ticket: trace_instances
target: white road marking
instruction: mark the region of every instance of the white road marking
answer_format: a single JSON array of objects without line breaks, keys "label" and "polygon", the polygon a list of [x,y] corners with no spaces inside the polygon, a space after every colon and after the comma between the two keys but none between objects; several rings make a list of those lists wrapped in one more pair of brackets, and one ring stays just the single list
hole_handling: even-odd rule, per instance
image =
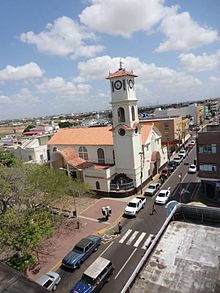
[{"label": "white road marking", "polygon": [[146,249],[149,245],[151,243],[153,234],[150,234],[142,247],[142,249]]},{"label": "white road marking", "polygon": [[124,268],[131,258],[136,251],[137,249],[136,247],[134,250],[127,260],[121,268],[117,274],[114,279],[118,279],[117,278]]},{"label": "white road marking", "polygon": [[133,246],[136,247],[138,247],[141,241],[142,241],[146,234],[147,233],[143,232],[141,234]]},{"label": "white road marking", "polygon": [[100,255],[101,256],[105,253],[108,248],[110,248],[110,247],[114,242],[114,241],[110,243],[106,248]]},{"label": "white road marking", "polygon": [[119,243],[123,243],[128,236],[132,231],[130,228],[121,239],[119,242]]},{"label": "white road marking", "polygon": [[135,231],[130,238],[126,243],[126,245],[130,245],[131,243],[135,238],[139,232],[137,231]]}]

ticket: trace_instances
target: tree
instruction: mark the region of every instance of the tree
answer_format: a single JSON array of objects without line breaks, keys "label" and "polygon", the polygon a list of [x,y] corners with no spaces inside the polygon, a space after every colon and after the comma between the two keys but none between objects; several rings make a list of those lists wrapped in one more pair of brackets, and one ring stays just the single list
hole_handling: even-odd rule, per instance
[{"label": "tree", "polygon": [[36,127],[36,125],[32,124],[30,125],[28,125],[23,131],[23,133],[28,132],[32,129]]},{"label": "tree", "polygon": [[16,166],[21,166],[22,163],[15,157],[15,155],[8,151],[3,149],[0,149],[0,167],[1,165],[9,167]]},{"label": "tree", "polygon": [[62,128],[67,128],[72,127],[73,124],[71,122],[67,121],[66,122],[62,122],[58,123],[59,127]]}]

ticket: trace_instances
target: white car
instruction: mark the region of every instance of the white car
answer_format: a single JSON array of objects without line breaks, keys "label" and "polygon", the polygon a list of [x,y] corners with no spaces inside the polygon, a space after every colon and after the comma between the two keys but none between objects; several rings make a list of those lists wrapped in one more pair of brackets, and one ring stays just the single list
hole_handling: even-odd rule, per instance
[{"label": "white car", "polygon": [[157,196],[156,195],[155,203],[158,204],[166,204],[170,196],[170,188],[166,189],[168,190],[161,190]]},{"label": "white car", "polygon": [[146,202],[146,197],[136,197],[129,201],[129,202],[125,209],[124,213],[127,217],[128,216],[136,217],[136,215],[144,206]]},{"label": "white car", "polygon": [[195,166],[197,165],[191,164],[188,170],[188,173],[191,174],[195,174],[197,171],[197,167]]},{"label": "white car", "polygon": [[61,278],[59,274],[51,271],[43,275],[36,280],[37,283],[45,288],[49,291],[54,291],[58,288],[57,287],[61,280]]},{"label": "white car", "polygon": [[151,183],[146,189],[144,193],[144,195],[148,195],[152,196],[155,195],[159,188],[160,188],[161,184],[157,182],[158,183]]},{"label": "white car", "polygon": [[181,157],[179,156],[177,158],[176,156],[173,160],[179,165],[182,161],[183,159],[182,155]]}]

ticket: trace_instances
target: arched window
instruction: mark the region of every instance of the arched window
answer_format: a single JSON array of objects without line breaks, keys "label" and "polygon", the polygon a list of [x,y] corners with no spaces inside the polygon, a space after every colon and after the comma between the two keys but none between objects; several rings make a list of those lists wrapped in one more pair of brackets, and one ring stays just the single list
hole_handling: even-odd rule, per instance
[{"label": "arched window", "polygon": [[56,152],[57,151],[57,147],[54,147],[53,150],[53,152]]},{"label": "arched window", "polygon": [[99,190],[100,190],[100,184],[97,180],[96,182],[96,189]]},{"label": "arched window", "polygon": [[115,165],[115,153],[113,149],[113,161]]},{"label": "arched window", "polygon": [[135,110],[134,106],[131,107],[132,121],[135,121]]},{"label": "arched window", "polygon": [[98,161],[99,164],[105,164],[105,159],[104,150],[101,148],[100,147],[97,151]]},{"label": "arched window", "polygon": [[120,107],[118,109],[118,122],[125,122],[125,113],[124,108]]},{"label": "arched window", "polygon": [[88,160],[88,152],[86,147],[82,146],[80,147],[79,148],[79,157],[85,160]]}]

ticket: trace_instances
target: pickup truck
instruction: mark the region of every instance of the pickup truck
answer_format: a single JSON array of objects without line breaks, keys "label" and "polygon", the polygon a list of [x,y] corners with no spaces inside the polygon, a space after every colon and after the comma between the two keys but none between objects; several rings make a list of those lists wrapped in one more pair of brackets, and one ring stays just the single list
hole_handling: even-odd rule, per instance
[{"label": "pickup truck", "polygon": [[144,206],[146,202],[146,198],[144,197],[136,197],[134,198],[130,201],[125,209],[124,214],[128,216],[131,216],[136,217],[136,215]]}]

